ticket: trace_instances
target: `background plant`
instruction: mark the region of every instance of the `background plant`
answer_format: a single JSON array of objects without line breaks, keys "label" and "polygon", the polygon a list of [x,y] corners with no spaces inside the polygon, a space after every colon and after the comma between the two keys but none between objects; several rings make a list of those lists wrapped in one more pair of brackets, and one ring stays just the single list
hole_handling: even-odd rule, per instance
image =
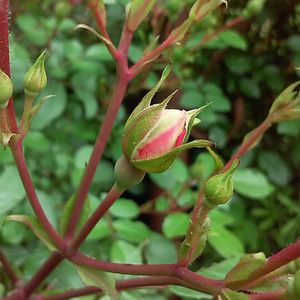
[{"label": "background plant", "polygon": [[[243,136],[261,122],[277,94],[298,76],[295,70],[299,60],[299,37],[293,33],[299,29],[299,7],[279,2],[275,5],[267,2],[261,11],[252,16],[244,12],[245,3],[236,4],[232,0],[228,11],[219,10],[199,24],[192,27],[188,40],[183,46],[170,49],[160,58],[161,64],[156,64],[153,71],[144,72],[130,86],[125,102],[120,111],[89,197],[91,209],[95,209],[98,203],[96,196],[107,191],[113,181],[113,165],[120,154],[120,136],[127,113],[156,82],[163,65],[173,56],[174,73],[164,86],[170,89],[182,86],[182,94],[178,101],[185,109],[195,108],[212,99],[215,103],[202,117],[203,121],[199,129],[193,132],[194,137],[207,136],[216,142],[224,157],[228,159]],[[96,132],[108,104],[114,75],[113,61],[104,45],[99,43],[93,35],[80,31],[72,32],[77,23],[93,24],[88,12],[83,14],[84,6],[77,6],[61,9],[65,2],[56,5],[56,16],[49,17],[47,10],[54,8],[52,3],[44,1],[42,6],[31,4],[12,4],[13,32],[11,47],[12,55],[12,68],[16,108],[19,116],[23,107],[23,75],[34,58],[47,45],[51,53],[47,65],[49,80],[45,95],[56,94],[56,98],[47,102],[35,119],[28,135],[24,141],[28,164],[39,192],[38,196],[52,223],[58,225],[58,208],[62,208],[77,187],[91,151]],[[269,132],[265,139],[243,159],[235,181],[236,195],[232,202],[224,209],[214,211],[211,215],[212,228],[208,239],[210,249],[192,266],[196,271],[198,266],[208,266],[213,262],[228,258],[227,262],[215,266],[220,279],[244,252],[256,252],[262,250],[270,254],[296,239],[299,235],[298,212],[295,202],[299,197],[297,193],[299,157],[298,152],[299,121],[283,122]],[[188,224],[188,214],[197,196],[197,187],[203,183],[214,167],[212,158],[207,154],[193,151],[183,160],[191,164],[191,170],[179,159],[170,170],[160,175],[149,175],[144,183],[126,193],[127,201],[118,201],[109,214],[100,222],[89,236],[83,250],[98,258],[121,262],[172,263],[176,261],[176,244],[185,235]],[[1,232],[5,253],[16,261],[16,265],[28,280],[48,255],[48,251],[22,225],[15,222],[6,222]],[[176,1],[168,1],[155,7],[150,17],[151,22],[143,23],[135,37],[129,53],[130,62],[134,63],[147,44],[159,33],[161,41],[167,37],[171,29],[183,19],[188,11],[188,6],[183,6]],[[1,185],[5,187],[1,201],[3,218],[8,214],[30,214],[31,212],[8,151],[2,151],[0,158],[4,163]],[[69,263],[63,263],[52,276],[59,279],[56,288],[78,287],[81,283]],[[125,3],[107,4],[112,41],[116,41],[120,33],[120,25]],[[171,293],[193,297],[192,292],[172,287],[169,292],[157,290],[154,297],[165,298]],[[220,32],[215,39],[211,39],[204,45],[199,45],[202,32]],[[217,31],[224,24],[234,18],[235,30]],[[283,11],[289,21],[285,26],[277,26]],[[25,253],[35,251],[31,261]],[[164,98],[166,92],[162,91],[158,98]],[[135,292],[131,297],[142,297]],[[256,235],[256,223],[260,230]],[[153,183],[162,189],[154,188]]]}]

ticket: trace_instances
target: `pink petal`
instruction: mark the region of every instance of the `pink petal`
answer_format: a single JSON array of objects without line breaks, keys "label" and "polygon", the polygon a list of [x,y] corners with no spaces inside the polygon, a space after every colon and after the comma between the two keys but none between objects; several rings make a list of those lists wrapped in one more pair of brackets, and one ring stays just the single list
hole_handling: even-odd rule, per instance
[{"label": "pink petal", "polygon": [[[178,114],[179,118],[174,122],[174,118],[171,127],[167,128],[160,133],[147,143],[142,146],[138,151],[138,157],[135,159],[148,159],[158,157],[167,153],[179,145],[181,145],[185,136],[186,132],[185,126],[186,118],[186,113],[181,113],[183,114]],[[165,120],[162,120],[157,126],[159,127]]]}]

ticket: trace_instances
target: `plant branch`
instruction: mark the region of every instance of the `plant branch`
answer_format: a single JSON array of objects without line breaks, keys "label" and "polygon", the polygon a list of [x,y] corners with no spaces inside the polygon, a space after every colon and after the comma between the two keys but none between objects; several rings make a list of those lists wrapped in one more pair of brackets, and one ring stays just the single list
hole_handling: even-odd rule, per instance
[{"label": "plant branch", "polygon": [[[104,38],[110,42],[106,45],[108,49],[113,57],[113,58],[117,60],[119,56],[118,52],[112,45],[113,45],[110,37],[108,33],[106,28],[105,21],[102,16],[98,8],[98,1],[93,1],[95,2],[90,1],[88,5],[91,10],[92,11],[99,29]],[[111,43],[111,45],[109,45],[109,43]]]},{"label": "plant branch", "polygon": [[[9,46],[9,0],[0,0],[0,20],[1,24],[0,29],[0,68],[10,77],[10,69]],[[18,128],[16,118],[13,102],[13,99],[11,98],[7,107],[6,110],[12,131],[17,134]]]},{"label": "plant branch", "polygon": [[229,168],[234,161],[238,159],[238,160],[252,148],[263,136],[265,132],[269,129],[273,122],[271,118],[267,117],[259,126],[249,133],[249,135],[245,137],[245,138],[242,144],[237,151],[231,158],[220,172],[220,173],[224,172],[229,169]]},{"label": "plant branch", "polygon": [[63,250],[64,248],[64,243],[63,241],[49,221],[40,203],[35,190],[25,159],[21,143],[17,141],[11,148],[14,159],[16,165],[21,179],[28,198],[35,213],[38,219],[57,247],[58,249]]},{"label": "plant branch", "polygon": [[125,95],[130,79],[128,69],[128,52],[131,42],[133,34],[127,30],[125,25],[123,31],[120,41],[118,52],[119,53],[117,63],[117,76],[115,88],[106,114],[101,128],[97,138],[90,158],[83,176],[78,190],[76,195],[74,208],[66,230],[65,237],[68,239],[72,238],[75,232],[78,221],[86,198],[92,183],[98,164],[101,160],[104,149],[109,137],[118,112]]},{"label": "plant branch", "polygon": [[88,219],[81,229],[77,236],[72,241],[69,246],[68,249],[69,254],[72,255],[80,246],[98,222],[102,217],[119,197],[124,192],[120,190],[119,190],[115,184],[108,193],[106,197],[101,203],[91,216]]},{"label": "plant branch", "polygon": [[101,261],[78,252],[70,259],[70,260],[76,264],[88,266],[94,268],[98,268],[102,270],[115,273],[136,275],[165,276],[171,276],[175,278],[179,278],[187,284],[191,284],[191,288],[199,290],[212,294],[218,292],[220,288],[224,286],[223,281],[219,280],[212,279],[202,276],[176,264],[151,264],[147,265],[121,264]]},{"label": "plant branch", "polygon": [[14,270],[13,266],[12,265],[9,261],[6,256],[2,250],[0,250],[0,262],[2,265],[4,270],[12,284],[12,286],[15,286],[18,281],[18,277]]},{"label": "plant branch", "polygon": [[[145,287],[159,287],[168,285],[172,284],[173,285],[177,285],[189,287],[191,286],[187,285],[179,279],[174,278],[169,276],[159,276],[157,277],[144,277],[136,278],[125,280],[121,280],[116,283],[116,288],[120,291],[134,288]],[[59,294],[55,295],[51,295],[42,297],[42,300],[63,300],[70,299],[74,297],[87,296],[85,295],[97,294],[102,292],[102,290],[95,287],[90,286],[86,287],[69,291]]]},{"label": "plant branch", "polygon": [[280,251],[269,257],[265,265],[260,269],[254,273],[250,277],[249,279],[243,281],[237,282],[229,286],[231,288],[240,288],[260,278],[265,275],[270,273],[276,270],[294,260],[300,257],[300,240],[297,241],[297,242],[293,244],[288,246]]},{"label": "plant branch", "polygon": [[63,256],[58,252],[53,252],[51,255],[34,275],[28,283],[21,288],[16,290],[16,291],[5,298],[2,300],[28,300],[28,298],[44,280],[61,262],[63,260]]}]

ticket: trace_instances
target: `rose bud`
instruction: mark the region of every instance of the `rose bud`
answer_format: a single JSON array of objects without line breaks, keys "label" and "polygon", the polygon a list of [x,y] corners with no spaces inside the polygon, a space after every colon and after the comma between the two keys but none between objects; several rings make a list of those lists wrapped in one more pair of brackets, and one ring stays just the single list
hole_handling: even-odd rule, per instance
[{"label": "rose bud", "polygon": [[45,60],[47,55],[47,51],[45,49],[28,71],[25,75],[24,80],[25,93],[31,96],[35,97],[39,93],[45,89],[47,82],[47,77],[44,64],[45,64]]},{"label": "rose bud", "polygon": [[13,85],[11,80],[7,74],[5,73],[0,69],[0,109],[5,108],[8,104],[10,98],[11,98],[13,91]]},{"label": "rose bud", "polygon": [[161,79],[153,89],[146,95],[135,109],[129,118],[125,126],[122,139],[122,146],[124,154],[129,162],[136,168],[145,172],[150,172],[159,173],[164,171],[170,167],[176,158],[185,150],[196,147],[196,148],[211,147],[213,143],[207,140],[197,140],[187,143],[192,127],[198,120],[196,117],[204,107],[190,111],[179,110],[175,109],[166,109],[166,106],[174,94],[171,95],[160,104],[150,105],[152,99],[155,94],[166,77],[169,73],[171,67],[167,67],[164,71]]},{"label": "rose bud", "polygon": [[235,160],[227,171],[213,176],[207,181],[204,187],[204,191],[206,199],[206,204],[213,207],[218,205],[227,203],[231,198],[233,194],[234,189],[232,176],[234,172],[239,165],[239,161]]}]

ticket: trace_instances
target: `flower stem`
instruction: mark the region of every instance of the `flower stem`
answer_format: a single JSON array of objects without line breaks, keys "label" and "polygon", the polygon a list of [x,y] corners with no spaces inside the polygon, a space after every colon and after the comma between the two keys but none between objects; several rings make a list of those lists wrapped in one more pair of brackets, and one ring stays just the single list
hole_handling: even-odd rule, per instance
[{"label": "flower stem", "polygon": [[18,281],[18,277],[14,270],[13,266],[12,265],[9,261],[4,253],[0,249],[0,261],[8,277],[12,284],[12,286],[15,286]]},{"label": "flower stem", "polygon": [[14,146],[11,147],[11,149],[14,159],[16,165],[25,190],[28,198],[34,211],[40,222],[44,228],[56,245],[58,249],[63,250],[64,248],[64,243],[63,241],[49,221],[40,203],[35,190],[25,159],[21,143],[17,141]]},{"label": "flower stem", "polygon": [[123,192],[123,191],[118,189],[116,185],[114,185],[109,192],[106,197],[101,203],[91,216],[88,219],[81,229],[77,236],[73,239],[68,248],[68,253],[71,255],[77,250],[98,222],[102,217],[108,210],[112,205],[120,196]]},{"label": "flower stem", "polygon": [[[0,67],[9,77],[10,73],[10,69],[9,48],[9,0],[0,0],[0,23],[1,21],[0,30]],[[18,128],[16,118],[15,112],[12,99],[10,99],[8,106],[6,109],[11,128],[14,133],[18,132]]]}]

